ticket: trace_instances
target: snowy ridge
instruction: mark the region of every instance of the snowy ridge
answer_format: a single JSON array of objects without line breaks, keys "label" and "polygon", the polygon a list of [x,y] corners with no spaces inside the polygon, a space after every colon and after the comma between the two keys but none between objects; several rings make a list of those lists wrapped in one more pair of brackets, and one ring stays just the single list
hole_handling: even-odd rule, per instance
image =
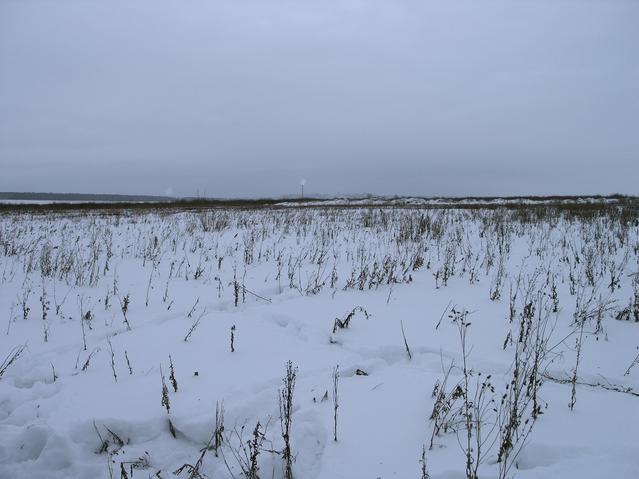
[{"label": "snowy ridge", "polygon": [[456,198],[434,197],[436,198],[367,196],[365,197],[341,197],[322,200],[316,200],[304,202],[282,202],[277,204],[281,206],[366,206],[370,205],[379,206],[453,206],[513,205],[577,205],[598,204],[609,205],[621,203],[628,197],[581,196],[575,197],[512,197],[494,198],[490,197]]}]

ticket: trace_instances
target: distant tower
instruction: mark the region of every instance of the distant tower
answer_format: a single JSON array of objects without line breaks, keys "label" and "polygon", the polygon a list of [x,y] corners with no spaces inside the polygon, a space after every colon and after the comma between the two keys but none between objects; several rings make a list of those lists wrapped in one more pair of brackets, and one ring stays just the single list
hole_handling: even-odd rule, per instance
[{"label": "distant tower", "polygon": [[300,179],[301,193],[301,197],[304,198],[304,187],[306,183],[306,181],[307,180],[303,179],[301,181]]}]

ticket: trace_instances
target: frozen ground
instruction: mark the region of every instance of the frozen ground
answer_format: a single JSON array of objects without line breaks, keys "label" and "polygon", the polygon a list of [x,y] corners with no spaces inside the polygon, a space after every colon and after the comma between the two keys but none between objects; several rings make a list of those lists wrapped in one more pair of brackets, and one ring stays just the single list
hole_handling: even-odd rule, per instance
[{"label": "frozen ground", "polygon": [[[178,213],[5,215],[0,218],[0,310],[4,319],[0,341],[0,362],[5,358],[0,384],[0,478],[174,477],[182,465],[180,477],[243,477],[255,424],[260,423],[257,477],[285,476],[279,402],[288,360],[297,368],[290,438],[294,478],[422,478],[422,449],[430,478],[467,478],[467,439],[471,429],[471,469],[478,465],[478,477],[561,478],[638,478],[639,364],[632,365],[639,352],[639,229],[636,215],[611,207],[591,216],[522,210],[312,209],[222,210]],[[334,368],[339,365],[337,442],[334,438]],[[219,446],[215,452],[216,406],[224,409],[223,430],[218,427]],[[512,420],[511,448],[496,462]],[[466,332],[466,379],[460,334]],[[355,308],[347,328],[336,327],[336,318],[343,322]],[[474,459],[480,437],[480,461]]]},{"label": "frozen ground", "polygon": [[524,205],[568,205],[601,204],[616,204],[626,201],[629,197],[616,196],[600,197],[584,196],[542,197],[497,197],[493,198],[483,197],[458,198],[450,197],[403,197],[365,196],[363,197],[342,197],[317,200],[311,200],[303,202],[281,202],[280,206],[298,206],[302,205],[313,206],[369,206],[373,205],[386,206],[409,206],[418,207],[437,206],[458,207],[463,205],[468,206]]}]

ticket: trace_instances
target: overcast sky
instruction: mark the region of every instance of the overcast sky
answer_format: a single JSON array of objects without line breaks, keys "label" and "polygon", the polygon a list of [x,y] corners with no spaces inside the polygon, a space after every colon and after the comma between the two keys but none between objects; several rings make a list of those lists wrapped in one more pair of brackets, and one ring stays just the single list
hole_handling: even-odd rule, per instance
[{"label": "overcast sky", "polygon": [[277,196],[297,193],[301,178],[307,179],[306,192],[322,194],[507,195],[520,194],[639,193],[639,0],[589,0],[153,0],[0,0],[0,190],[193,195],[198,191],[209,196]]}]

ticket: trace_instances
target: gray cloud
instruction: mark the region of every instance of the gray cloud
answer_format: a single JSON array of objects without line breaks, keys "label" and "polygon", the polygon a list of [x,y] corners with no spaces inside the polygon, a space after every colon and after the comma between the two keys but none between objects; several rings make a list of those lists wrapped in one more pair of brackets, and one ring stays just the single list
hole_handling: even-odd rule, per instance
[{"label": "gray cloud", "polygon": [[440,0],[234,0],[137,2],[84,0],[11,0],[0,3],[0,190],[162,193],[169,187],[180,196],[204,191],[211,196],[253,196],[297,193],[301,177],[309,180],[305,191],[323,194],[347,193],[422,194],[637,193],[639,166],[639,4],[630,0],[502,0],[480,1]]}]

